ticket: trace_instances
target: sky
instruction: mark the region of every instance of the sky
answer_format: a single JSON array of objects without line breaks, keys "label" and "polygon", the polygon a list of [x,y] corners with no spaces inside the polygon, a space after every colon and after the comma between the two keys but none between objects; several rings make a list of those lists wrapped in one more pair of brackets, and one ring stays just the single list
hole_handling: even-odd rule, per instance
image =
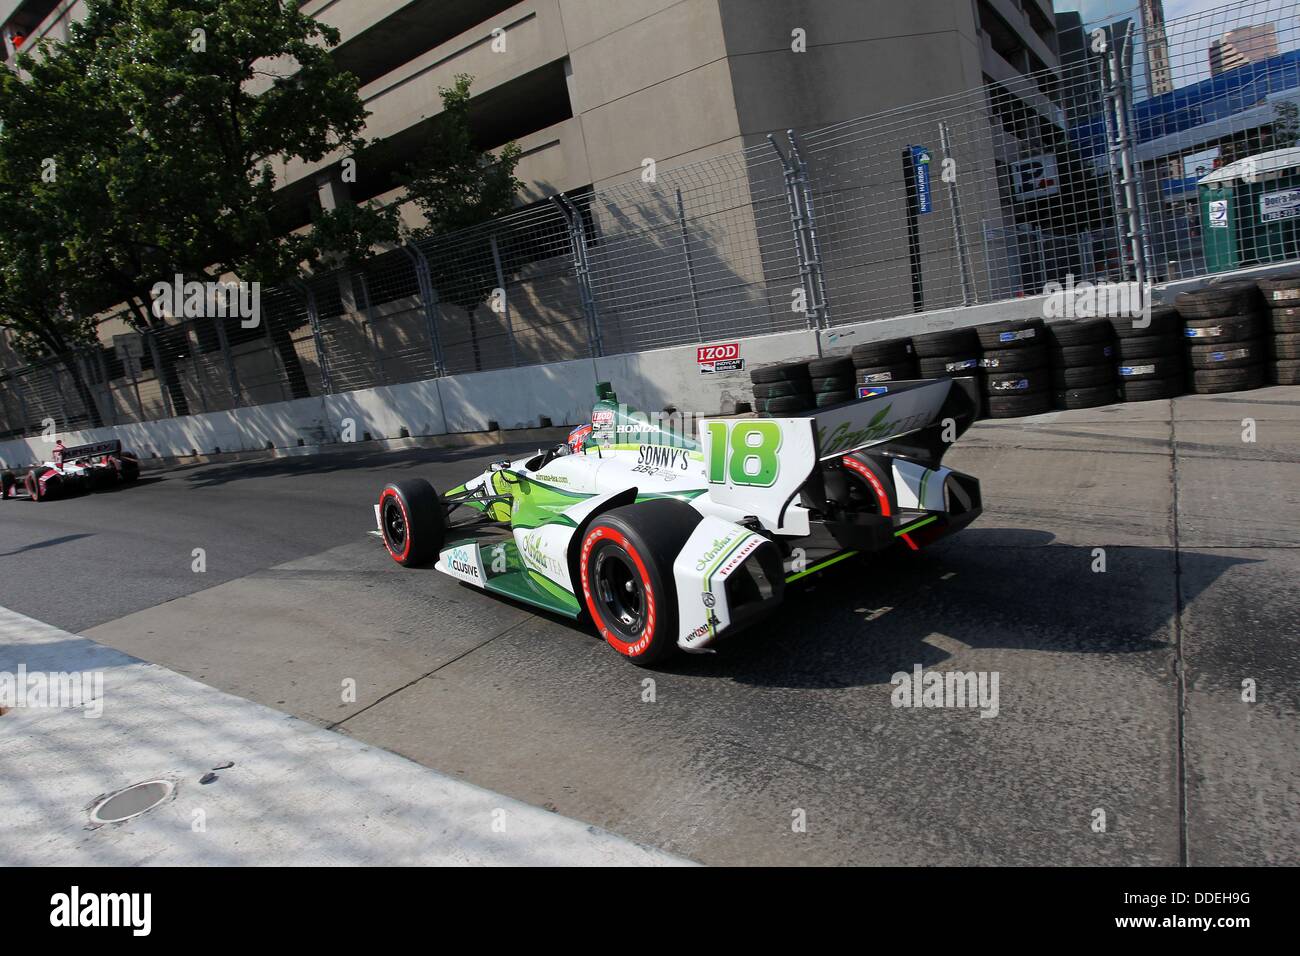
[{"label": "sky", "polygon": [[[1085,23],[1110,19],[1115,15],[1126,13],[1139,7],[1137,0],[1054,0],[1053,7],[1057,12],[1076,11],[1082,12]],[[1164,0],[1165,17],[1167,21],[1202,12],[1223,5],[1223,0]]]},{"label": "sky", "polygon": [[[1227,0],[1164,0],[1165,21],[1168,25],[1169,52],[1174,83],[1177,88],[1209,77],[1208,52],[1211,42],[1232,27],[1270,22],[1274,24],[1279,47],[1284,52],[1296,49],[1300,44],[1300,23],[1296,15],[1300,7],[1298,0]],[[1108,23],[1126,16],[1136,16],[1140,0],[1053,0],[1056,12],[1079,11],[1088,26]]]}]

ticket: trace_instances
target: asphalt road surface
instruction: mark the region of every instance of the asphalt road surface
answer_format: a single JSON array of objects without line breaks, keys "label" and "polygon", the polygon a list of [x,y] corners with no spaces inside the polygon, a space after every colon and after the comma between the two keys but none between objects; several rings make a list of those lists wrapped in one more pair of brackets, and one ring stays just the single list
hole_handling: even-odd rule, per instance
[{"label": "asphalt road surface", "polygon": [[[926,552],[847,562],[789,594],[779,617],[707,656],[680,658],[659,672],[624,662],[581,625],[538,614],[477,592],[433,571],[398,568],[373,536],[372,502],[387,476],[422,475],[447,488],[521,448],[350,453],[168,469],[129,489],[59,503],[0,502],[0,604],[478,784],[705,863],[1012,864],[1300,864],[1300,482],[1300,388],[1250,391],[977,424],[946,461],[981,478],[987,512],[966,532]],[[892,707],[892,675],[915,668],[998,674],[998,710]],[[341,691],[355,681],[355,703]]]}]

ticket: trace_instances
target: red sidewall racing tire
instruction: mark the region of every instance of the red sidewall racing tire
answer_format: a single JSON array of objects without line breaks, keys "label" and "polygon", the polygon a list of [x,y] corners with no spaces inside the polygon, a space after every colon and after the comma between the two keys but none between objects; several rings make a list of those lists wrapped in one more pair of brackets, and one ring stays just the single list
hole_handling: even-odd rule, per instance
[{"label": "red sidewall racing tire", "polygon": [[[577,562],[582,598],[598,632],[614,650],[638,665],[649,666],[669,656],[677,647],[678,615],[676,588],[671,565],[703,516],[688,504],[674,499],[657,499],[616,508],[595,517],[584,532]],[[628,583],[638,593],[638,608],[631,626],[616,619],[609,605],[613,595],[600,592],[610,584],[599,580],[604,561],[613,559],[631,574]]]},{"label": "red sidewall racing tire", "polygon": [[[651,650],[660,634],[656,603],[657,584],[651,577],[645,560],[635,546],[619,530],[598,523],[597,527],[590,529],[584,542],[580,562],[584,599],[600,634],[615,650],[627,657],[650,660],[654,656]],[[622,639],[598,609],[591,578],[591,573],[603,549],[610,545],[618,547],[630,558],[639,573],[641,586],[645,595],[644,624],[635,642]]]},{"label": "red sidewall racing tire", "polygon": [[422,479],[410,479],[386,485],[379,498],[380,528],[386,550],[397,563],[407,566],[424,564],[438,556],[446,537],[446,515],[439,495],[430,483]]}]

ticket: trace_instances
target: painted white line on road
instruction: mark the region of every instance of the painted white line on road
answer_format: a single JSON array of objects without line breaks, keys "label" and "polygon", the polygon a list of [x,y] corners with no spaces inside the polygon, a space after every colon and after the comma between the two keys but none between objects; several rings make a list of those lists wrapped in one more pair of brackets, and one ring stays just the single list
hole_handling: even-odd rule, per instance
[{"label": "painted white line on road", "polygon": [[969,645],[948,635],[935,632],[922,639],[924,642],[950,655],[956,656],[972,649]]},{"label": "painted white line on road", "polygon": [[[326,730],[0,607],[0,682],[24,669],[29,674],[101,672],[102,695],[93,707],[22,706],[0,717],[0,862],[9,865],[680,865],[688,862],[580,822],[450,778],[391,753]],[[93,827],[88,813],[98,797],[151,778],[175,783],[174,796],[153,810],[125,822]],[[231,762],[206,785],[199,782],[210,770]],[[101,716],[86,717],[101,704]]]}]

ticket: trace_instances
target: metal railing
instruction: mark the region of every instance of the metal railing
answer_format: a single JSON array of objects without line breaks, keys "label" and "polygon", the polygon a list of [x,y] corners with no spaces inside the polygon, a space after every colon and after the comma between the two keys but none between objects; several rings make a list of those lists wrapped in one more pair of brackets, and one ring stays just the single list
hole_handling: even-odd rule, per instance
[{"label": "metal railing", "polygon": [[1143,33],[1137,13],[1060,37],[1061,68],[991,80],[978,89],[808,132],[777,134],[742,150],[681,167],[651,171],[628,184],[561,196],[477,227],[398,248],[351,271],[331,272],[262,293],[262,324],[247,330],[234,320],[190,319],[142,334],[137,360],[98,346],[0,373],[0,438],[36,434],[52,422],[61,430],[213,411],[465,373],[799,329],[827,329],[920,311],[1002,301],[1041,293],[1049,283],[1067,281],[1168,281],[1300,258],[1300,151],[1283,151],[1300,143],[1300,2],[1250,0],[1167,24],[1165,39]]}]

